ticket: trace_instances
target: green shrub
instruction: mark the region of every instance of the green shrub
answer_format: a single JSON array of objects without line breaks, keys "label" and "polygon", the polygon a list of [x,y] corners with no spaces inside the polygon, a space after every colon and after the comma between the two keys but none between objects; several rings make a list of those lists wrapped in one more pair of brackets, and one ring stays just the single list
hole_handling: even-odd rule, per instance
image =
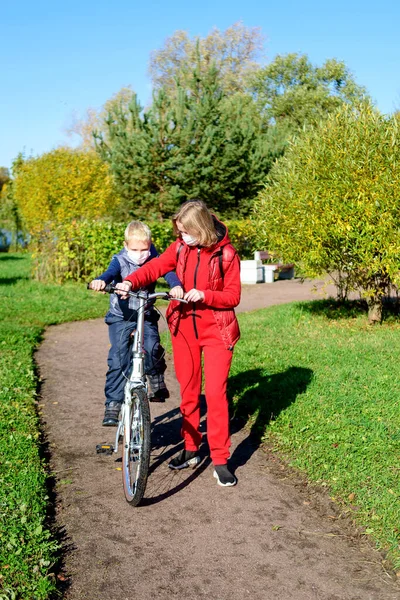
[{"label": "green shrub", "polygon": [[[107,267],[113,255],[122,248],[126,223],[114,223],[106,221],[72,221],[66,224],[55,226],[36,245],[33,255],[33,268],[36,279],[47,281],[63,282],[68,280],[77,281],[88,281],[102,273]],[[231,240],[242,258],[250,258],[255,248],[255,225],[249,220],[226,221]],[[175,239],[170,221],[148,223],[152,232],[153,242],[159,253],[163,252]]]},{"label": "green shrub", "polygon": [[370,321],[381,320],[381,299],[389,290],[391,284],[399,284],[400,246],[400,160],[399,125],[395,118],[386,118],[367,104],[357,107],[343,106],[336,114],[292,142],[284,157],[277,162],[269,174],[265,188],[256,202],[255,209],[260,220],[258,234],[261,246],[267,237],[272,250],[280,251],[286,261],[296,262],[310,277],[328,273],[335,279],[343,296],[350,290],[359,290],[368,301]]}]

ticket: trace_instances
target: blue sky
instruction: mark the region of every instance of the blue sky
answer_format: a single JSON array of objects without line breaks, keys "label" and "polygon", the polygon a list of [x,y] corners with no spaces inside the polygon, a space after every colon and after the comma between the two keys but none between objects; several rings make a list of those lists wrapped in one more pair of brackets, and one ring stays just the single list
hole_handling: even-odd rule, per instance
[{"label": "blue sky", "polygon": [[148,102],[151,92],[147,69],[150,52],[160,47],[165,39],[178,29],[187,30],[191,36],[205,36],[214,25],[222,30],[240,20],[249,27],[260,26],[266,38],[266,54],[269,61],[278,53],[299,52],[306,53],[313,63],[321,64],[328,58],[343,59],[361,85],[366,86],[381,112],[389,113],[400,107],[400,44],[397,39],[400,20],[400,2],[396,0],[383,0],[379,3],[368,0],[340,0],[330,3],[313,0],[274,2],[263,0],[203,0],[197,3],[186,0],[139,1],[73,0],[66,2],[20,0],[2,5],[0,42],[1,72],[0,110],[0,166],[10,167],[12,159],[20,152],[40,154],[60,144],[72,143],[65,132],[74,112],[83,115],[88,107],[98,108],[123,86],[130,85],[138,94],[142,104]]}]

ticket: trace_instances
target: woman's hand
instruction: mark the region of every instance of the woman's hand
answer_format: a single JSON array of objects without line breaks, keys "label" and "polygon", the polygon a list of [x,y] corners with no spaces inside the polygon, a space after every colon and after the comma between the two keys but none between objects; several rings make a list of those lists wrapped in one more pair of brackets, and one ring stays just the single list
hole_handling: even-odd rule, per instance
[{"label": "woman's hand", "polygon": [[121,296],[121,299],[126,299],[130,296],[126,293],[132,290],[132,283],[129,281],[125,281],[121,283],[117,283],[115,287],[115,293],[116,293]]},{"label": "woman's hand", "polygon": [[89,284],[89,288],[92,290],[100,292],[100,291],[104,290],[104,289],[106,285],[105,281],[99,279],[95,279]]},{"label": "woman's hand", "polygon": [[191,302],[195,302],[204,301],[205,296],[203,292],[194,288],[193,288],[184,295],[184,299]]},{"label": "woman's hand", "polygon": [[169,295],[173,298],[177,298],[182,299],[184,295],[184,292],[182,287],[180,286],[175,286],[169,290]]}]

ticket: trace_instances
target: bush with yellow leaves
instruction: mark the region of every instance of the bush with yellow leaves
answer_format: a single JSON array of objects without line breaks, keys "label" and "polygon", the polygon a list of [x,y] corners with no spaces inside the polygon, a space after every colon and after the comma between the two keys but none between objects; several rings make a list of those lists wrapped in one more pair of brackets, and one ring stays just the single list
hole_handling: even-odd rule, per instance
[{"label": "bush with yellow leaves", "polygon": [[94,152],[76,150],[68,148],[58,148],[40,156],[24,160],[18,168],[14,183],[14,197],[26,228],[34,240],[38,241],[44,235],[55,226],[69,222],[74,219],[91,218],[98,218],[110,213],[116,201],[115,194],[112,187],[112,181],[107,167]]}]

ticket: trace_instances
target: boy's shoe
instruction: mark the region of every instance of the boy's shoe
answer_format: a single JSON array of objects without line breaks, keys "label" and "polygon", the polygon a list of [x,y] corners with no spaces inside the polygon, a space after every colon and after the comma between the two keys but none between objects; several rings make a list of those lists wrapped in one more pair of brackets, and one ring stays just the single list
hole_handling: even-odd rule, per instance
[{"label": "boy's shoe", "polygon": [[166,399],[170,397],[170,395],[165,383],[163,374],[158,374],[154,375],[147,375],[151,387],[151,391],[149,395],[149,400],[152,402],[165,402]]},{"label": "boy's shoe", "polygon": [[121,403],[114,401],[109,402],[111,403],[106,404],[104,418],[102,424],[104,426],[118,426],[119,419],[119,415],[121,408]]},{"label": "boy's shoe", "polygon": [[226,465],[217,465],[214,467],[214,471],[213,475],[217,480],[218,485],[225,487],[229,487],[233,486],[237,484],[237,480],[235,476],[231,473]]},{"label": "boy's shoe", "polygon": [[165,402],[166,399],[170,397],[170,395],[168,390],[165,386],[165,388],[158,389],[155,393],[150,393],[149,397],[149,401],[152,402],[158,402],[160,403]]},{"label": "boy's shoe", "polygon": [[168,465],[171,469],[175,470],[179,470],[190,467],[195,468],[201,461],[201,460],[196,451],[181,450],[183,451],[176,457],[170,461]]}]

